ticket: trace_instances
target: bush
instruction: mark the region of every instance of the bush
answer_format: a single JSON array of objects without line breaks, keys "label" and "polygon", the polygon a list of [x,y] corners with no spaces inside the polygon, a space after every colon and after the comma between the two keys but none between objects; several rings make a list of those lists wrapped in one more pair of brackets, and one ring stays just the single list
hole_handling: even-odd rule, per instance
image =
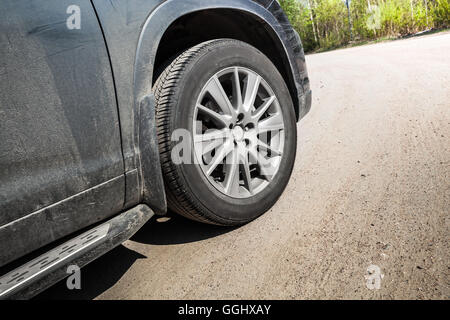
[{"label": "bush", "polygon": [[395,37],[414,33],[432,28],[444,28],[450,26],[450,0],[350,0],[350,22],[348,18],[347,8],[344,0],[279,0],[281,5],[285,11],[293,26],[301,36],[304,48],[306,52],[322,49],[330,49],[348,44],[352,40],[370,40],[387,37]]},{"label": "bush", "polygon": [[434,22],[436,27],[445,28],[446,28],[450,27],[450,0],[436,0],[436,3],[433,9],[432,14]]}]

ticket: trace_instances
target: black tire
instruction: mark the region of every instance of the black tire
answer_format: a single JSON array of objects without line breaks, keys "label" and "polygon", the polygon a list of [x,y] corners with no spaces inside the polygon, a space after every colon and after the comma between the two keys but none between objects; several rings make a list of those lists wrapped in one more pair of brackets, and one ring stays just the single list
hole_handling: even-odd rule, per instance
[{"label": "black tire", "polygon": [[[227,226],[244,224],[256,218],[271,208],[283,192],[289,180],[295,160],[296,148],[296,120],[292,100],[288,89],[282,77],[270,60],[257,49],[243,42],[229,39],[219,39],[202,43],[186,51],[176,58],[162,73],[157,80],[153,89],[155,94],[156,104],[157,131],[161,160],[161,165],[164,177],[169,209],[188,218],[207,223]],[[283,114],[285,130],[284,150],[278,171],[268,186],[259,193],[249,198],[232,198],[220,192],[210,184],[197,164],[174,164],[171,159],[171,152],[176,143],[171,141],[172,132],[176,129],[183,128],[192,133],[193,112],[196,100],[203,86],[214,74],[227,67],[236,65],[251,69],[263,77],[273,90],[278,99]]]}]

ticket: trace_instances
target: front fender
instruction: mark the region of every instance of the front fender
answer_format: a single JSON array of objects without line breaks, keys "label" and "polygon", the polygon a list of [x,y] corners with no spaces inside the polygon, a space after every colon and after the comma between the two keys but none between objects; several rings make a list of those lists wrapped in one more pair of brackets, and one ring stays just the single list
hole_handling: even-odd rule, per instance
[{"label": "front fender", "polygon": [[139,103],[142,99],[152,88],[155,58],[161,39],[166,31],[173,22],[184,15],[198,11],[212,9],[231,9],[243,11],[253,15],[266,23],[276,34],[289,62],[297,98],[298,102],[297,119],[302,118],[309,110],[307,95],[309,91],[309,80],[306,69],[304,52],[300,39],[290,24],[286,16],[277,1],[271,0],[210,0],[206,1],[196,0],[169,0],[156,7],[148,17],[143,27],[140,35],[136,53],[134,80],[135,98],[135,103]]}]

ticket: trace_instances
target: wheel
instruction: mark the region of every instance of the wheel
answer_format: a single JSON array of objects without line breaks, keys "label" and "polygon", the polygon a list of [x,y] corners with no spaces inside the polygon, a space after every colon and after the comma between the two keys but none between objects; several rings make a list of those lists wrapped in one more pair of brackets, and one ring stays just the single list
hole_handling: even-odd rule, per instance
[{"label": "wheel", "polygon": [[189,49],[176,58],[160,75],[153,88],[155,94],[158,141],[169,209],[194,220],[219,225],[239,225],[251,221],[271,208],[280,196],[288,183],[295,159],[296,147],[296,123],[293,105],[288,89],[280,74],[268,58],[255,48],[243,42],[229,39],[219,39],[206,42]]}]

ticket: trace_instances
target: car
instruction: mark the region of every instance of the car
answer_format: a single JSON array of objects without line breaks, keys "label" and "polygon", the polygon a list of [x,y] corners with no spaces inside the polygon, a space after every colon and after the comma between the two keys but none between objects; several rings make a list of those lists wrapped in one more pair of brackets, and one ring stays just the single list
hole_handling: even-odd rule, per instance
[{"label": "car", "polygon": [[311,93],[301,40],[276,0],[137,0],[133,1],[69,0],[2,0],[0,7],[0,299],[24,299],[32,297],[68,275],[69,266],[82,267],[129,238],[154,215],[164,215],[170,211],[201,222],[225,226],[236,226],[250,222],[272,207],[285,189],[293,169],[296,151],[296,123],[305,116],[311,107]]}]

